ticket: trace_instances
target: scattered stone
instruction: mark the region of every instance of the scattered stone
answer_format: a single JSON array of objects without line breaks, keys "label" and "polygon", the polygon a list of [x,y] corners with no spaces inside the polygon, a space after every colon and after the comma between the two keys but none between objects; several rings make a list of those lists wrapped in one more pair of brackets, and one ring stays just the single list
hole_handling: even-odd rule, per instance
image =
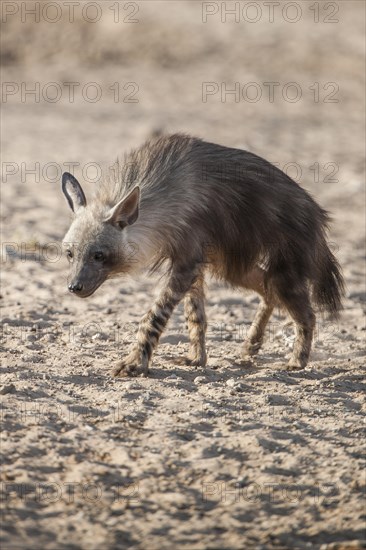
[{"label": "scattered stone", "polygon": [[234,379],[230,379],[226,381],[226,385],[230,388],[232,389],[231,395],[232,394],[233,396],[235,392],[241,392],[245,390],[244,386],[241,382]]},{"label": "scattered stone", "polygon": [[7,384],[9,385],[4,385],[0,387],[0,395],[4,395],[9,393],[13,393],[16,389],[14,385],[15,384]]},{"label": "scattered stone", "polygon": [[130,382],[125,384],[125,388],[128,390],[134,390],[141,389],[141,387],[138,383],[134,382]]},{"label": "scattered stone", "polygon": [[250,482],[249,478],[246,476],[244,476],[240,478],[235,482],[235,486],[241,488],[242,488],[248,485]]},{"label": "scattered stone", "polygon": [[194,381],[195,384],[201,384],[206,382],[206,377],[202,376],[199,376],[195,378]]},{"label": "scattered stone", "polygon": [[91,340],[107,340],[108,338],[108,336],[106,334],[97,332],[99,333],[94,334],[91,338],[93,339]]},{"label": "scattered stone", "polygon": [[23,355],[22,360],[24,362],[37,363],[42,361],[42,359],[39,355],[33,354],[35,355]]}]

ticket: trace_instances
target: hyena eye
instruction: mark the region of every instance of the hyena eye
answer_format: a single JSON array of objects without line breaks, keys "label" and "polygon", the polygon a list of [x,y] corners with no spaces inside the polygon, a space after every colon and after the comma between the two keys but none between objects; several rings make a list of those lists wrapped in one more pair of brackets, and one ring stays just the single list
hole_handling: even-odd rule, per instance
[{"label": "hyena eye", "polygon": [[104,256],[103,252],[96,252],[94,255],[94,260],[98,261],[102,261],[104,260]]},{"label": "hyena eye", "polygon": [[73,258],[73,254],[72,254],[71,250],[67,250],[66,253],[67,258],[71,259]]}]

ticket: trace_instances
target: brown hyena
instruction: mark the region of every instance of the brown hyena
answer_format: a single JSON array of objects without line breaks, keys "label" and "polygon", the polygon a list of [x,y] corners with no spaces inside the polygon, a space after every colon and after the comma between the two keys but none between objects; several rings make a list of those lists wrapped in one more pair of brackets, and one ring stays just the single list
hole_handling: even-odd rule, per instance
[{"label": "brown hyena", "polygon": [[175,307],[183,298],[191,345],[190,364],[205,366],[206,362],[205,333],[207,327],[204,304],[204,274],[205,270],[234,286],[254,290],[261,296],[261,302],[244,346],[243,356],[254,355],[261,346],[266,325],[276,304],[288,311],[296,326],[296,339],[288,369],[305,368],[309,358],[315,321],[312,303],[334,315],[340,310],[343,291],[343,280],[338,263],[326,243],[327,213],[294,181],[267,161],[247,151],[229,148],[184,135],[177,134],[153,139],[115,164],[109,176],[100,184],[93,200],[88,205],[80,184],[71,174],[65,173],[62,181],[63,191],[75,216],[64,242],[71,267],[69,290],[79,297],[89,297],[107,278],[145,268],[153,270],[166,265],[166,282],[157,300],[140,322],[136,343],[128,356],[114,369],[114,376],[147,375],[153,351]]}]

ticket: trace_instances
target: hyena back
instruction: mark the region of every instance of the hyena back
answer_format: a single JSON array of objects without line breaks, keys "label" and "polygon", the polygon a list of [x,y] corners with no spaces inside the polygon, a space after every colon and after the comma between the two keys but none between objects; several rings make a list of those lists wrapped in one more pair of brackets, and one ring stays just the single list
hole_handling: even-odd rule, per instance
[{"label": "hyena back", "polygon": [[312,303],[334,315],[340,310],[344,286],[339,266],[326,242],[328,215],[303,189],[284,173],[263,159],[249,152],[217,145],[193,137],[177,134],[151,140],[116,164],[110,175],[101,183],[93,200],[87,204],[82,188],[71,174],[63,174],[63,191],[74,213],[74,219],[64,241],[71,268],[69,290],[82,298],[90,296],[107,278],[145,268],[153,270],[162,265],[167,265],[166,283],[153,306],[140,322],[136,343],[131,352],[114,370],[114,376],[147,374],[153,351],[176,305],[184,298],[184,306],[191,344],[190,364],[205,366],[206,362],[205,335],[207,325],[204,304],[204,275],[206,271],[236,287],[252,289],[261,296],[261,302],[243,349],[243,357],[257,353],[262,343],[266,325],[276,304],[286,308],[295,323],[296,337],[293,353],[288,365],[289,369],[304,368],[308,362],[315,321]]}]

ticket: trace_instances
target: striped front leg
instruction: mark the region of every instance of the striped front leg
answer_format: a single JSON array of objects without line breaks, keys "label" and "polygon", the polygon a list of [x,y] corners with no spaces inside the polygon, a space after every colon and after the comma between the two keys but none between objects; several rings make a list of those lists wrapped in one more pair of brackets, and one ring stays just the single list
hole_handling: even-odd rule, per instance
[{"label": "striped front leg", "polygon": [[137,343],[129,355],[119,363],[113,371],[113,376],[117,377],[136,376],[140,375],[147,376],[150,363],[153,352],[158,343],[160,337],[175,307],[182,299],[186,293],[191,287],[198,275],[198,268],[186,268],[180,269],[175,269],[169,278],[167,286],[163,290],[151,309],[142,319],[139,325],[137,337]]}]

